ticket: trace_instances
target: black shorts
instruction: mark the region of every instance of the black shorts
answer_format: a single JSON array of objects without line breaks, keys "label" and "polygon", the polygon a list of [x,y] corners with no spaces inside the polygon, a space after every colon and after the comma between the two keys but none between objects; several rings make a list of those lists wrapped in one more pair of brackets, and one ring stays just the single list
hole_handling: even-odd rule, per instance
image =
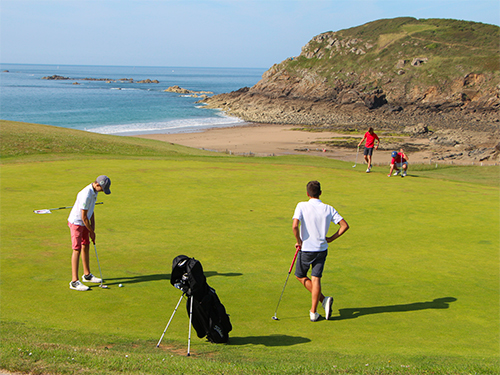
[{"label": "black shorts", "polygon": [[297,256],[296,265],[295,276],[299,278],[307,277],[307,273],[310,267],[312,266],[311,276],[317,277],[321,278],[325,263],[328,252],[328,250],[318,252],[310,252],[300,251]]},{"label": "black shorts", "polygon": [[367,148],[365,145],[364,151],[364,155],[371,156],[372,156],[374,148],[373,147],[371,148]]}]

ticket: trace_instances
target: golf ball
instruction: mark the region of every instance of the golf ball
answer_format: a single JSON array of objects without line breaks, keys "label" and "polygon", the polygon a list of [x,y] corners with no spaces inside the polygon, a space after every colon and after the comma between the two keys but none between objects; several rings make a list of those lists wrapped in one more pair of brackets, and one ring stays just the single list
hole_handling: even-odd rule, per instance
[{"label": "golf ball", "polygon": [[119,284],[119,287],[123,287],[123,285],[121,284]]}]

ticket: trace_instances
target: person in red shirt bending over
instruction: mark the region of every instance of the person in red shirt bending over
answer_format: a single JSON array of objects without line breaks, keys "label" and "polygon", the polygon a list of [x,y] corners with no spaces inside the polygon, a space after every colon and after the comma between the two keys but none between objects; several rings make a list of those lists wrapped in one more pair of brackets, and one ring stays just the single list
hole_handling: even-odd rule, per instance
[{"label": "person in red shirt bending over", "polygon": [[393,151],[391,154],[392,158],[390,166],[390,170],[388,176],[390,178],[394,169],[397,171],[393,175],[397,175],[401,172],[401,168],[403,170],[401,176],[401,177],[405,177],[407,173],[408,167],[408,156],[404,153],[403,149],[400,149],[400,152]]},{"label": "person in red shirt bending over", "polygon": [[[368,165],[366,172],[367,173],[369,173],[371,169],[372,158],[373,152],[374,149],[377,150],[380,143],[379,137],[375,134],[373,129],[371,126],[368,131],[365,134],[363,139],[359,142],[358,147],[358,149],[366,138],[366,141],[364,151],[364,158],[366,162]],[[375,141],[377,141],[377,145],[375,145]]]}]

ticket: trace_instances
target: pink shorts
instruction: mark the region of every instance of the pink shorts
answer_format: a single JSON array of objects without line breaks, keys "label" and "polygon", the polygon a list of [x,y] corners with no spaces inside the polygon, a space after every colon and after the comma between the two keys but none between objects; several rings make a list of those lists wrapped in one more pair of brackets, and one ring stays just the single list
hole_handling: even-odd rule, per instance
[{"label": "pink shorts", "polygon": [[81,246],[90,244],[89,237],[89,231],[85,226],[81,226],[73,224],[68,222],[68,225],[70,229],[71,235],[72,245],[72,249],[77,250],[81,250]]}]

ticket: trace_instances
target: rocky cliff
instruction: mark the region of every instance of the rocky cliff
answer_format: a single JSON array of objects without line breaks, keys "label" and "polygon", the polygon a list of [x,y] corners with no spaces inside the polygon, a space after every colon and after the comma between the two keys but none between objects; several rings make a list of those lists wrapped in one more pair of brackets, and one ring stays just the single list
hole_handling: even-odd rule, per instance
[{"label": "rocky cliff", "polygon": [[209,107],[220,108],[230,114],[252,122],[294,124],[321,129],[364,129],[369,126],[403,132],[407,129],[426,127],[434,131],[450,129],[489,134],[489,147],[493,147],[499,133],[500,85],[499,46],[500,28],[496,26],[464,21],[431,19],[398,18],[376,21],[350,29],[320,34],[304,46],[300,56],[289,58],[267,70],[255,86],[205,99]]}]

